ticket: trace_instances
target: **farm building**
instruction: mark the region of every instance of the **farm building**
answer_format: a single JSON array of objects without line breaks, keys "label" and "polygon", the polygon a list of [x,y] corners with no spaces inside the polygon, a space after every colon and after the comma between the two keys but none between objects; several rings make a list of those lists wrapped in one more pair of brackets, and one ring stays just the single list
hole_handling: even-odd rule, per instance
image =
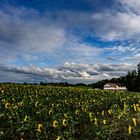
[{"label": "farm building", "polygon": [[128,89],[125,87],[121,87],[114,83],[108,83],[104,85],[104,90],[115,90],[122,91],[126,91]]}]

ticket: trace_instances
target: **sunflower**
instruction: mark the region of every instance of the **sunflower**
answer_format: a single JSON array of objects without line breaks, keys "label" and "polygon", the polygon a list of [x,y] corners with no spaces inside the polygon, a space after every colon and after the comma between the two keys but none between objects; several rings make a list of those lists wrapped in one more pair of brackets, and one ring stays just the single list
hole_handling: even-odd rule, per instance
[{"label": "sunflower", "polygon": [[94,123],[97,127],[98,125],[98,119],[96,118],[94,118]]},{"label": "sunflower", "polygon": [[123,115],[122,111],[118,117],[120,120]]},{"label": "sunflower", "polygon": [[93,113],[91,112],[89,112],[89,117],[92,118],[93,117]]},{"label": "sunflower", "polygon": [[132,131],[132,128],[129,124],[128,131],[129,136],[130,135]]},{"label": "sunflower", "polygon": [[65,119],[62,120],[62,124],[65,128],[66,127],[68,123],[69,122]]},{"label": "sunflower", "polygon": [[136,118],[132,118],[133,124],[136,126],[137,125]]},{"label": "sunflower", "polygon": [[58,121],[56,119],[53,123],[53,127],[56,128],[58,125]]},{"label": "sunflower", "polygon": [[68,118],[67,114],[65,113],[64,112],[64,117],[67,118]]},{"label": "sunflower", "polygon": [[108,113],[111,115],[112,114],[112,110],[110,109],[109,111],[108,109]]},{"label": "sunflower", "polygon": [[138,112],[140,112],[140,107],[138,107]]},{"label": "sunflower", "polygon": [[18,106],[20,107],[23,106],[23,102],[18,102]]},{"label": "sunflower", "polygon": [[79,110],[76,110],[75,113],[77,115],[80,113]]},{"label": "sunflower", "polygon": [[18,106],[16,105],[12,108],[14,109],[18,109]]},{"label": "sunflower", "polygon": [[104,110],[103,112],[102,110],[102,116],[106,115],[105,114]]},{"label": "sunflower", "polygon": [[60,140],[62,138],[59,136],[57,136],[56,140]]},{"label": "sunflower", "polygon": [[4,92],[4,90],[1,90],[2,95]]},{"label": "sunflower", "polygon": [[90,122],[93,122],[93,118],[90,118]]},{"label": "sunflower", "polygon": [[134,103],[133,106],[134,111],[138,110],[137,109],[137,107]]},{"label": "sunflower", "polygon": [[35,107],[38,107],[38,101],[35,102]]},{"label": "sunflower", "polygon": [[24,122],[27,122],[27,119],[30,118],[26,115],[24,119]]},{"label": "sunflower", "polygon": [[38,126],[37,131],[41,133],[42,129],[43,129],[43,125],[42,124],[38,124]]},{"label": "sunflower", "polygon": [[49,117],[53,111],[51,108],[48,113]]},{"label": "sunflower", "polygon": [[104,125],[107,124],[107,120],[103,120],[103,123]]},{"label": "sunflower", "polygon": [[5,103],[5,107],[7,110],[10,106],[10,103],[6,102],[8,103]]},{"label": "sunflower", "polygon": [[4,103],[8,102],[4,99],[0,100],[2,101],[2,104],[6,104]]}]

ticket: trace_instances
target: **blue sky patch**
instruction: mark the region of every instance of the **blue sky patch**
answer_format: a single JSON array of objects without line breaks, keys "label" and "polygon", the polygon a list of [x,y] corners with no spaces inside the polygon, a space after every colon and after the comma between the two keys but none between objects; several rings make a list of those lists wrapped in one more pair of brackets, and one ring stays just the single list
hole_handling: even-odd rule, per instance
[{"label": "blue sky patch", "polygon": [[[37,82],[48,80],[53,81],[65,81],[74,83],[79,82],[89,83],[104,79],[108,79],[121,76],[126,74],[128,70],[134,69],[140,60],[140,27],[139,29],[140,21],[140,2],[131,0],[117,0],[119,1],[111,0],[69,0],[19,0],[1,0],[0,9],[0,61],[0,71],[1,81],[14,81],[19,82],[23,81],[28,82],[32,81]],[[111,71],[107,71],[107,69],[112,69],[112,66],[115,70]],[[13,72],[13,76],[9,76]],[[12,78],[15,74],[17,76]],[[10,74],[5,74],[9,72]]]}]

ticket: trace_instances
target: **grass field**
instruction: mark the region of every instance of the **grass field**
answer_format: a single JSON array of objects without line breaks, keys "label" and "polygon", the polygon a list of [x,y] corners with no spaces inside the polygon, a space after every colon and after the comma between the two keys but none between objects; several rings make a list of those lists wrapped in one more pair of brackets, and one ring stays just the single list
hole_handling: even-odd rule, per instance
[{"label": "grass field", "polygon": [[101,91],[97,91],[86,89],[70,87],[55,87],[49,86],[27,85],[22,85],[2,84],[0,87],[0,139],[9,140],[26,140],[30,139],[53,140],[126,140],[138,140],[140,137],[140,93],[122,92]]}]

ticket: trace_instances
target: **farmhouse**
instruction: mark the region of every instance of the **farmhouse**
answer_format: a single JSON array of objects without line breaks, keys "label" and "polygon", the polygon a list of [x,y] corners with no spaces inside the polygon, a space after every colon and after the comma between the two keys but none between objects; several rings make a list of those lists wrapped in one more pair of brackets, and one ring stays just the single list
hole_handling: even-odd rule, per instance
[{"label": "farmhouse", "polygon": [[104,85],[104,90],[113,90],[122,91],[126,91],[128,89],[125,87],[121,87],[114,83],[108,83]]}]

